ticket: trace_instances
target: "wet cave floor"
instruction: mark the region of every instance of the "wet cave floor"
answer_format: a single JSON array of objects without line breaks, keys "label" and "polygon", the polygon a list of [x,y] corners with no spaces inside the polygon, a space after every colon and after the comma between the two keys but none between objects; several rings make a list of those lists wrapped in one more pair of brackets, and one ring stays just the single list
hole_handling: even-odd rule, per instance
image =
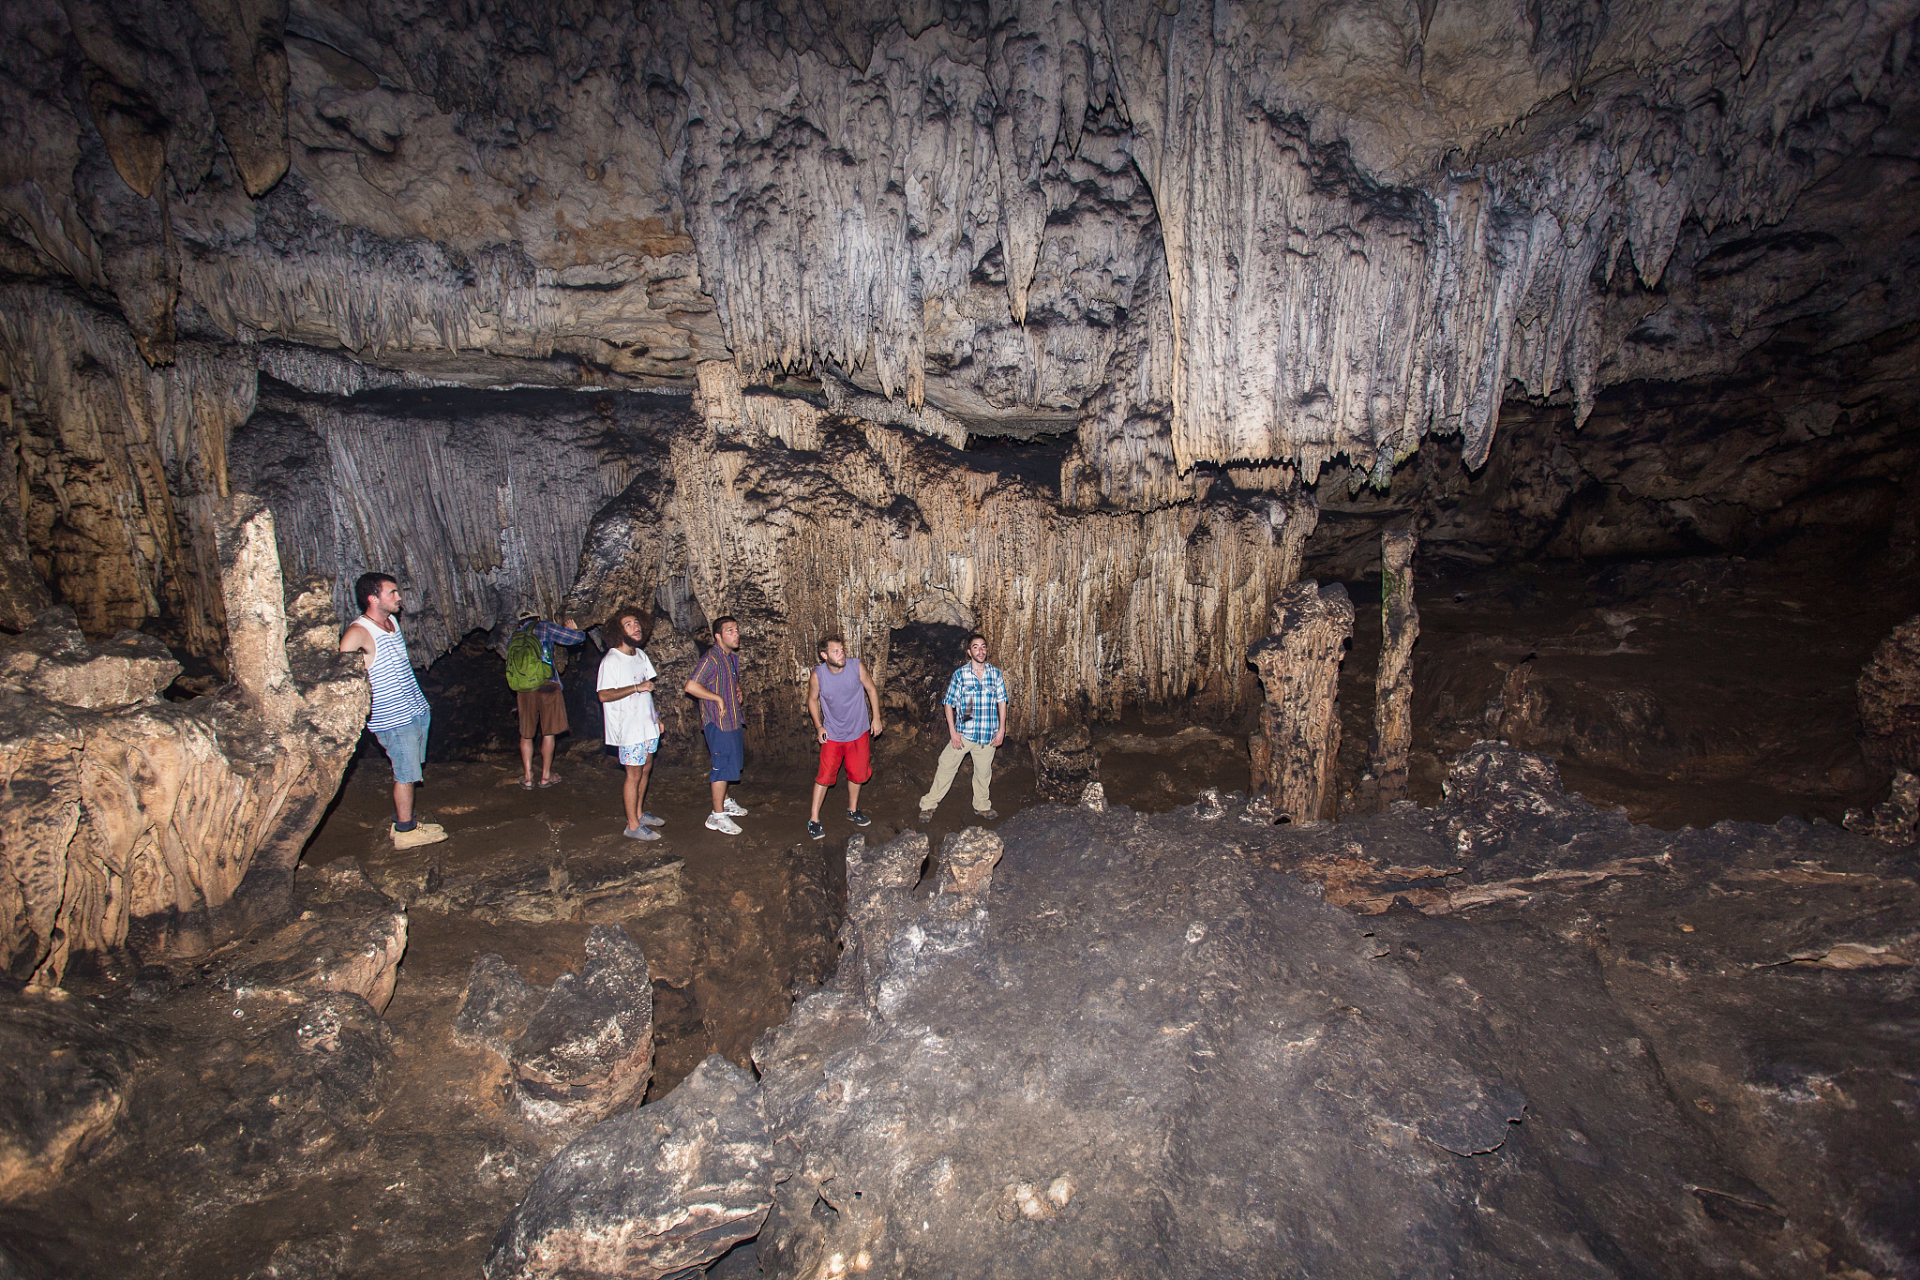
[{"label": "wet cave floor", "polygon": [[[594,742],[562,742],[553,787],[523,790],[517,754],[430,762],[417,807],[451,833],[445,844],[398,853],[389,844],[390,775],[378,751],[362,749],[303,861],[303,877],[352,857],[391,895],[410,898],[407,948],[386,1020],[394,1057],[377,1105],[354,1144],[269,1153],[279,1172],[214,1193],[174,1185],[164,1172],[104,1186],[87,1170],[28,1205],[92,1239],[71,1255],[75,1274],[400,1277],[477,1274],[495,1232],[557,1144],[509,1111],[499,1059],[455,1040],[453,1027],[475,959],[496,952],[540,985],[581,964],[589,922],[499,905],[476,911],[431,908],[434,886],[471,878],[519,882],[523,905],[549,888],[677,861],[681,900],[618,921],[649,956],[654,980],[655,1099],[714,1051],[742,1064],[755,1037],[784,1018],[794,992],[828,977],[844,894],[845,784],[826,797],[824,842],[806,840],[811,769],[750,758],[733,795],[750,810],[739,837],[706,831],[705,763],[656,767],[646,807],[668,820],[657,843],[622,838],[621,772]],[[1423,587],[1415,675],[1414,800],[1433,805],[1448,761],[1476,738],[1502,736],[1557,757],[1567,788],[1662,828],[1798,816],[1825,821],[1883,796],[1885,780],[1866,766],[1854,741],[1853,680],[1879,640],[1916,602],[1827,589],[1816,578],[1765,582],[1739,562],[1713,560],[1573,579],[1509,572]],[[1163,712],[1092,727],[1109,803],[1152,814],[1191,804],[1202,788],[1247,789],[1246,725],[1195,725]],[[861,798],[871,844],[912,828],[938,749],[932,714],[889,727]],[[1341,787],[1350,796],[1360,784],[1371,714],[1378,596],[1358,587],[1356,640],[1343,669]],[[991,795],[1003,820],[1038,801],[1031,755],[1023,743],[1001,749]],[[934,843],[972,821],[965,768],[929,831]],[[180,1012],[161,1040],[191,1054],[223,1029]],[[142,1227],[158,1215],[191,1230],[157,1250]]]}]

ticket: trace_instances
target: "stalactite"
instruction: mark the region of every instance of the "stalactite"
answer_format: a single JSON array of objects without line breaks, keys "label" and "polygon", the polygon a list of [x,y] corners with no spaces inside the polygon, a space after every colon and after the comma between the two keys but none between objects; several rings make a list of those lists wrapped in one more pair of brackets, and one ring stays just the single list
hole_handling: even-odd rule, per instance
[{"label": "stalactite", "polygon": [[414,658],[420,665],[449,650],[471,629],[492,627],[527,606],[552,617],[579,571],[581,550],[592,517],[632,479],[629,449],[645,450],[654,403],[638,397],[529,392],[479,401],[467,392],[413,392],[401,397],[276,401],[236,436],[233,447],[240,483],[269,500],[276,512],[280,554],[292,574],[321,573],[334,579],[340,617],[352,617],[351,582],[361,571],[393,573],[407,593],[406,628]]},{"label": "stalactite", "polygon": [[1381,614],[1382,644],[1376,679],[1374,727],[1369,770],[1375,782],[1379,802],[1383,807],[1406,797],[1412,730],[1412,690],[1411,652],[1419,633],[1419,615],[1413,600],[1412,562],[1418,539],[1411,530],[1387,530],[1381,534],[1382,592]]},{"label": "stalactite", "polygon": [[[1268,604],[1294,576],[1316,517],[1305,493],[1214,501],[1142,512],[1064,513],[1047,487],[984,469],[910,431],[853,419],[823,420],[817,450],[740,439],[739,394],[715,375],[701,401],[719,416],[672,442],[673,516],[685,538],[685,568],[706,616],[739,615],[753,643],[748,678],[765,732],[780,733],[803,721],[799,693],[819,635],[840,630],[882,681],[890,632],[935,603],[981,627],[1013,686],[1010,722],[1017,737],[1091,714],[1117,716],[1125,706],[1185,700],[1197,714],[1228,714],[1254,693],[1244,678],[1247,646],[1264,632]],[[595,617],[632,598],[631,577],[605,567],[583,574],[578,606]],[[634,546],[630,538],[610,536],[608,549]]]}]

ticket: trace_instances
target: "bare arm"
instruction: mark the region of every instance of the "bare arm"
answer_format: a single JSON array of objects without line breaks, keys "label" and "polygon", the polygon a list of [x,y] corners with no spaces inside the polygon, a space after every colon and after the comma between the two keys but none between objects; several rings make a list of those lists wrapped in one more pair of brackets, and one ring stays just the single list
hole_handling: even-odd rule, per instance
[{"label": "bare arm", "polygon": [[654,688],[654,681],[648,680],[632,685],[611,687],[597,691],[599,700],[604,703],[621,700],[638,693],[651,692]]},{"label": "bare arm", "polygon": [[871,712],[871,732],[874,737],[881,736],[885,728],[876,686],[863,662],[859,667],[860,679],[869,701]]},{"label": "bare arm", "polygon": [[723,703],[723,699],[709,690],[705,685],[694,679],[689,679],[684,686],[684,692],[700,700]]},{"label": "bare arm", "polygon": [[816,727],[818,740],[822,743],[827,742],[827,734],[824,725],[820,696],[819,677],[817,668],[810,672],[807,696],[807,706],[811,717]]},{"label": "bare arm", "polygon": [[339,646],[339,653],[363,652],[366,656],[366,663],[370,668],[374,654],[374,640],[357,620],[343,631]]},{"label": "bare arm", "polygon": [[955,707],[951,704],[943,704],[948,731],[951,745],[957,749],[963,749],[964,745],[962,738],[955,725]]},{"label": "bare arm", "polygon": [[996,703],[999,713],[998,727],[992,741],[992,745],[996,747],[1003,744],[1005,736],[1006,712],[1008,704],[1004,701]]}]

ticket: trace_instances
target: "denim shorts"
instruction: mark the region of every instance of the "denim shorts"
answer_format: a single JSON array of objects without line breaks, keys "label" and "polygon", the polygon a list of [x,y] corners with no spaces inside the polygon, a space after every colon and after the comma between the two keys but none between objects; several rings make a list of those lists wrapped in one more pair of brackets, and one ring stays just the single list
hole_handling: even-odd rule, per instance
[{"label": "denim shorts", "polygon": [[647,764],[658,745],[658,739],[653,739],[638,744],[630,745],[622,745],[618,747],[618,757],[621,764],[627,766],[643,766]]},{"label": "denim shorts", "polygon": [[710,781],[739,782],[744,759],[744,729],[723,730],[711,725],[702,725],[710,753]]},{"label": "denim shorts", "polygon": [[390,729],[373,731],[390,759],[396,784],[412,784],[421,782],[431,716],[431,709],[421,713],[404,724]]}]

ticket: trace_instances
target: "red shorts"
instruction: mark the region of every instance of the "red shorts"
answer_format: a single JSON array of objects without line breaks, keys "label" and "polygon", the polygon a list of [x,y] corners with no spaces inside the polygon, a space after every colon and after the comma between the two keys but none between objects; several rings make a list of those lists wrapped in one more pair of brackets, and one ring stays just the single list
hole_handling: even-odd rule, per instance
[{"label": "red shorts", "polygon": [[818,785],[830,787],[836,784],[843,762],[850,782],[863,785],[873,776],[870,760],[870,733],[863,733],[858,739],[848,742],[829,741],[821,745],[819,768],[815,780]]}]

